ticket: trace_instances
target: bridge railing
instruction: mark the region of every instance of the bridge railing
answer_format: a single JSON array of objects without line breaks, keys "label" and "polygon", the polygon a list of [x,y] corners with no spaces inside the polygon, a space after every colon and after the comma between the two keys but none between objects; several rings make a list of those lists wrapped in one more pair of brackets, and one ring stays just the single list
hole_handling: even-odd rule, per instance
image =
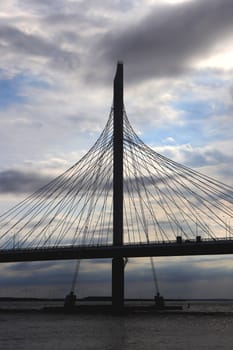
[{"label": "bridge railing", "polygon": [[[129,242],[124,243],[123,247],[136,247],[138,246],[143,247],[157,245],[155,246],[172,245],[176,245],[192,243],[194,244],[203,243],[207,243],[224,242],[228,241],[231,242],[233,241],[233,237],[225,236],[226,237],[206,238],[194,238],[178,240],[178,239],[174,240],[160,241],[140,242],[131,243]],[[67,244],[67,245],[56,246],[26,247],[14,247],[6,249],[0,249],[0,253],[11,252],[20,252],[43,251],[52,251],[61,249],[62,250],[69,249],[67,250],[76,249],[89,249],[93,248],[94,249],[98,248],[98,247],[102,249],[106,248],[111,248],[115,245],[111,244],[103,245],[99,244],[93,245],[71,245]]]}]

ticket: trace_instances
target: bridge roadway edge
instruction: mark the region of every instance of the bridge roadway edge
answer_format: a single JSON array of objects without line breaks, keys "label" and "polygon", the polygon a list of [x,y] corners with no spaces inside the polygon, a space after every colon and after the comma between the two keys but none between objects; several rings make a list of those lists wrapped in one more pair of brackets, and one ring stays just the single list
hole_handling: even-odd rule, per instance
[{"label": "bridge roadway edge", "polygon": [[143,244],[116,246],[115,245],[88,247],[89,246],[75,247],[67,246],[56,248],[49,248],[17,249],[0,250],[0,263],[35,261],[63,260],[84,259],[111,259],[117,257],[130,257],[128,258],[145,257],[185,256],[208,255],[218,255],[233,254],[233,240],[217,240],[219,241],[197,242],[171,243]]}]

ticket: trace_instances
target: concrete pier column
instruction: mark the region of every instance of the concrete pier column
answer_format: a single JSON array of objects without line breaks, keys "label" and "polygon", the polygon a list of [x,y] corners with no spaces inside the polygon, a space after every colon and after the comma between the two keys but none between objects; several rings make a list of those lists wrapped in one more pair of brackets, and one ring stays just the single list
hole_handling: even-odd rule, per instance
[{"label": "concrete pier column", "polygon": [[124,259],[121,257],[117,258],[113,258],[112,261],[112,302],[113,308],[115,312],[119,313],[123,310],[124,304]]}]

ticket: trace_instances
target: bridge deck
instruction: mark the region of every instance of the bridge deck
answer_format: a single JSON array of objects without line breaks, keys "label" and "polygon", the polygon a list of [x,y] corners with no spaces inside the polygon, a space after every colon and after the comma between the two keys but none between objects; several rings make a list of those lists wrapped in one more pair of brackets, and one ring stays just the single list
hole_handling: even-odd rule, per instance
[{"label": "bridge deck", "polygon": [[202,255],[210,255],[233,254],[233,239],[219,239],[212,241],[203,241],[199,242],[193,241],[186,241],[181,243],[171,242],[144,244],[140,244],[117,246],[110,245],[106,246],[79,246],[75,247],[73,246],[55,247],[24,249],[16,249],[0,250],[0,263],[11,262],[61,260],[84,259],[112,258],[115,257],[147,257],[152,256],[156,257],[167,256],[179,256]]}]

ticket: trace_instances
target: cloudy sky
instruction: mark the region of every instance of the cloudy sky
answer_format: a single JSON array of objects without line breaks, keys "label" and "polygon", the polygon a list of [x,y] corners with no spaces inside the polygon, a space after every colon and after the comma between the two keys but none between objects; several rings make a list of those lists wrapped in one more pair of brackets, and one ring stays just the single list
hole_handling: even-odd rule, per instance
[{"label": "cloudy sky", "polygon": [[[125,72],[125,105],[128,116],[134,128],[143,140],[155,150],[177,161],[233,186],[233,144],[232,140],[233,126],[232,116],[233,108],[233,4],[232,0],[84,0],[62,0],[52,1],[30,0],[6,0],[0,4],[0,185],[0,209],[3,211],[76,162],[89,148],[99,135],[107,120],[112,102],[112,83],[117,60],[123,60]],[[228,291],[233,289],[231,258],[225,257],[220,259],[208,258],[157,259],[158,272],[162,288],[167,296],[207,297],[211,286],[211,297],[233,296]],[[43,272],[49,281],[54,276],[54,285],[70,282],[66,271],[71,268],[69,263],[1,265],[5,292],[17,285],[23,290],[29,290],[37,272],[37,282],[43,290]],[[110,286],[101,271],[110,276],[109,264],[101,261],[82,264],[82,294],[101,294],[105,288],[108,294]],[[136,277],[145,283],[148,297],[152,287],[149,262],[138,259],[128,264],[128,279],[133,287],[127,287],[127,296],[132,295],[137,284]],[[138,285],[138,297],[145,293]]]}]

